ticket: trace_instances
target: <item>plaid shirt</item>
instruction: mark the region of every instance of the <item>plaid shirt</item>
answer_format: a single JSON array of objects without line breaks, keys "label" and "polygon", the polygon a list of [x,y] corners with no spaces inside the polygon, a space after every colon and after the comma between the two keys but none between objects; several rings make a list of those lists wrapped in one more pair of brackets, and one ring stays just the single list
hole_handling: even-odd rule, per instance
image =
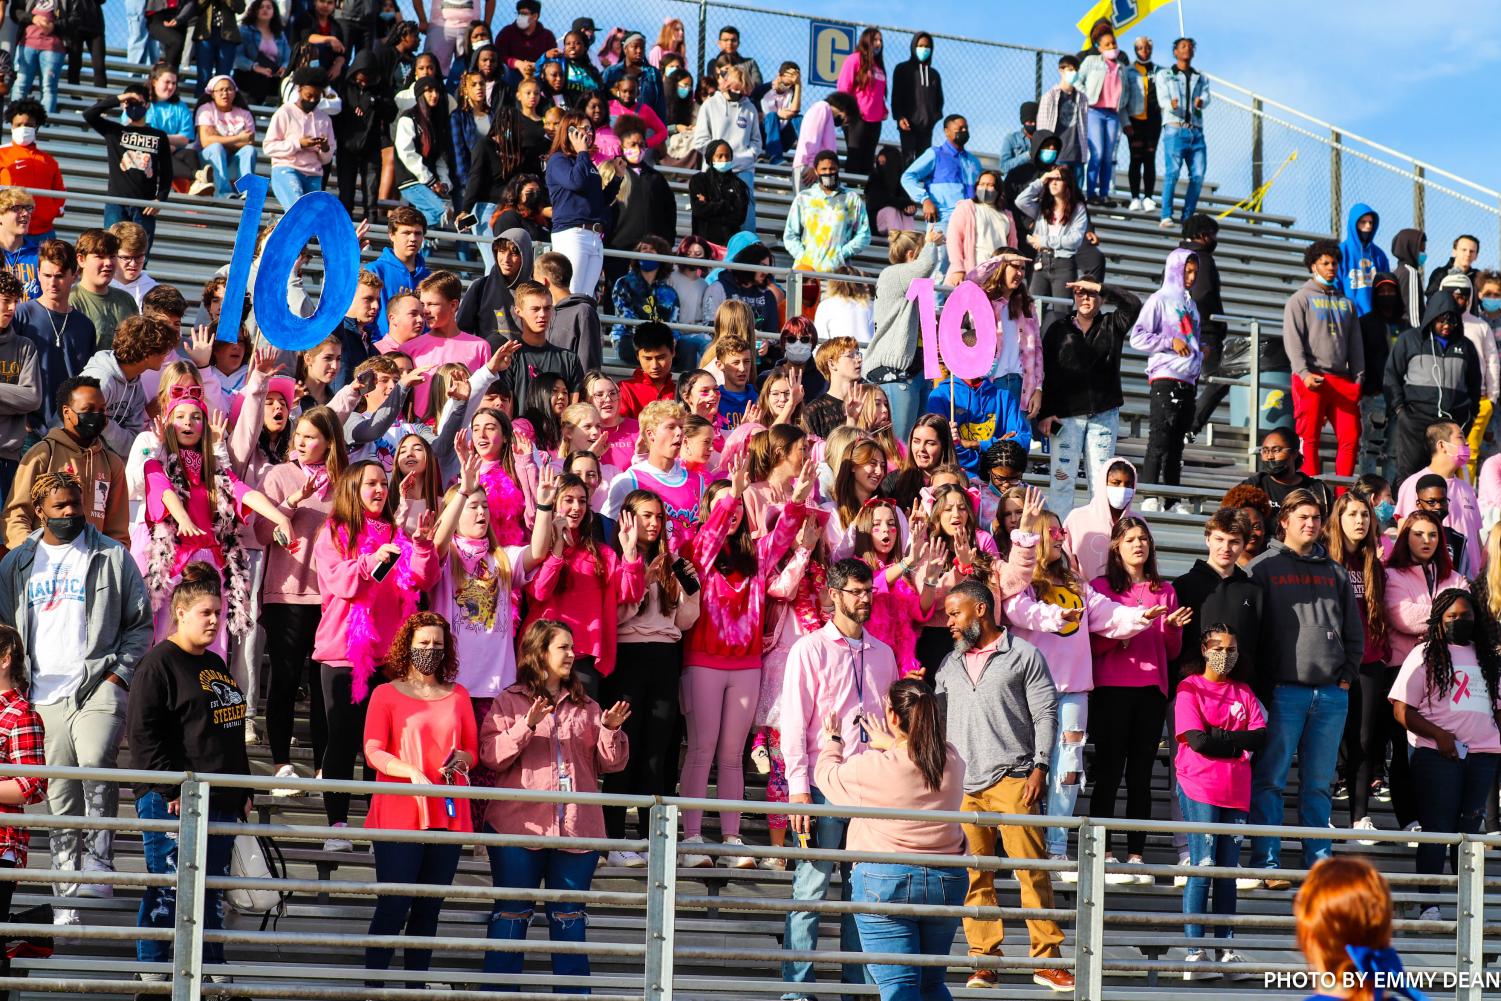
[{"label": "plaid shirt", "polygon": [[[25,697],[15,690],[0,691],[0,763],[45,766],[44,731],[41,718]],[[24,828],[4,826],[0,828],[0,857],[13,856],[18,867],[26,866],[30,832]],[[47,781],[41,778],[21,777],[15,779],[20,785],[24,804],[37,804],[45,798]],[[23,814],[23,806],[0,804],[0,814]]]}]

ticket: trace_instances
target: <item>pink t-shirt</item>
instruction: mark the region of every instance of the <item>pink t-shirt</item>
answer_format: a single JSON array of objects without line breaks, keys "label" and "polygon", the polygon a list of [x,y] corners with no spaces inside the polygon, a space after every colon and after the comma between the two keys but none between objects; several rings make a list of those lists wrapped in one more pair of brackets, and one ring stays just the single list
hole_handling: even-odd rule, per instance
[{"label": "pink t-shirt", "polygon": [[[434,366],[449,363],[463,364],[471,373],[479,371],[489,360],[491,352],[490,345],[482,338],[463,332],[450,337],[424,334],[400,344],[400,350],[412,358],[415,367]],[[426,413],[431,383],[430,375],[414,388],[416,412],[420,415]]]},{"label": "pink t-shirt", "polygon": [[208,126],[215,135],[230,136],[246,132],[254,134],[255,126],[253,115],[248,110],[233,106],[227,111],[222,111],[210,101],[199,108],[194,117],[194,124],[198,127]]},{"label": "pink t-shirt", "polygon": [[1094,107],[1111,111],[1118,109],[1121,93],[1120,63],[1115,60],[1105,60],[1106,74],[1099,99],[1095,102]]},{"label": "pink t-shirt", "polygon": [[[180,574],[187,563],[204,554],[209,555],[217,569],[224,569],[223,550],[213,533],[213,513],[208,492],[195,474],[187,472],[191,488],[184,503],[188,516],[198,528],[210,534],[197,537],[180,537],[171,572],[174,576]],[[146,489],[146,520],[150,526],[170,517],[163,500],[164,494],[176,491],[160,459],[147,460],[144,468]],[[234,501],[239,517],[244,518],[243,497],[251,490],[232,473],[228,473],[234,492]]]},{"label": "pink t-shirt", "polygon": [[[449,695],[430,702],[401,693],[394,685],[381,685],[371,692],[361,747],[362,755],[366,741],[375,741],[379,748],[418,768],[431,784],[442,784],[441,768],[456,749],[478,756],[477,727],[469,693],[462,684],[456,684]],[[472,831],[471,811],[463,800],[457,800],[454,815],[449,818],[443,799],[415,797],[397,794],[374,794],[365,822],[367,827],[401,830],[421,830],[438,829],[462,832]],[[411,784],[410,780],[377,773],[377,782]]]},{"label": "pink t-shirt", "polygon": [[[1391,689],[1390,698],[1412,707],[1431,723],[1453,734],[1456,740],[1467,745],[1469,752],[1501,753],[1501,739],[1487,695],[1487,688],[1476,659],[1473,646],[1449,646],[1454,672],[1450,692],[1431,701],[1426,690],[1427,675],[1423,663],[1426,642],[1416,646],[1405,659]],[[1407,741],[1414,747],[1436,748],[1436,742],[1409,732]]]},{"label": "pink t-shirt", "polygon": [[1232,731],[1247,731],[1264,728],[1266,724],[1260,704],[1250,687],[1238,681],[1213,682],[1200,674],[1183,679],[1178,688],[1174,710],[1176,737],[1180,741],[1176,761],[1177,780],[1184,794],[1196,802],[1236,810],[1249,810],[1252,772],[1250,752],[1243,752],[1238,758],[1217,758],[1203,755],[1181,742],[1184,733],[1213,726]]}]

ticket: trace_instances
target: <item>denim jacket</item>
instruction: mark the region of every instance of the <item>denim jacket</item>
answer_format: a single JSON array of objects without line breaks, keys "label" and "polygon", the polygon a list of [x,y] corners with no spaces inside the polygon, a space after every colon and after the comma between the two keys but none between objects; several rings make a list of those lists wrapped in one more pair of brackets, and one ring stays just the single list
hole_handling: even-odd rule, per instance
[{"label": "denim jacket", "polygon": [[[1185,79],[1174,64],[1157,70],[1155,85],[1158,102],[1162,111],[1164,128],[1190,126],[1202,128],[1203,123],[1203,108],[1194,108],[1194,101],[1202,100],[1205,109],[1210,104],[1209,79],[1199,70],[1193,69],[1191,93],[1185,96]],[[1178,108],[1173,107],[1174,100],[1178,102]]]}]

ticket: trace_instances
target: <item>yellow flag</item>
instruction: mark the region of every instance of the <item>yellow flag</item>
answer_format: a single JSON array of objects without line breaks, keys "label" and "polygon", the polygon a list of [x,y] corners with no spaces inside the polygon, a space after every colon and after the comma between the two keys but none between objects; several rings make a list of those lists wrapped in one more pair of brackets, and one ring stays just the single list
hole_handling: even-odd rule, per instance
[{"label": "yellow flag", "polygon": [[1172,3],[1174,0],[1097,0],[1076,24],[1085,40],[1085,46],[1089,45],[1089,32],[1092,25],[1102,17],[1111,20],[1118,36],[1133,27],[1153,12]]}]

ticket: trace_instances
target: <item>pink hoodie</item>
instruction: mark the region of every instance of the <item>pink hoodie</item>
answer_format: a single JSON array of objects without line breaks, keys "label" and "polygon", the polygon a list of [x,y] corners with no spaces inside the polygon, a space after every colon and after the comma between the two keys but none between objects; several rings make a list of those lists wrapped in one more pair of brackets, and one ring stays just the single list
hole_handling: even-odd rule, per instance
[{"label": "pink hoodie", "polygon": [[1146,609],[1160,604],[1166,606],[1168,612],[1152,621],[1145,630],[1128,640],[1109,639],[1099,635],[1092,636],[1091,643],[1095,657],[1094,678],[1097,687],[1142,687],[1156,685],[1166,696],[1170,690],[1168,665],[1181,651],[1183,629],[1168,625],[1166,616],[1179,606],[1172,584],[1163,582],[1155,592],[1148,582],[1130,585],[1124,593],[1115,592],[1104,575],[1091,581],[1097,592],[1126,606]]},{"label": "pink hoodie", "polygon": [[[1143,609],[1118,603],[1085,584],[1083,601],[1073,591],[1059,587],[1035,584],[1003,602],[1004,613],[1016,634],[1030,642],[1042,653],[1059,693],[1090,692],[1095,686],[1090,634],[1095,633],[1114,640],[1130,639],[1147,628],[1150,622],[1143,617]],[[1084,608],[1084,614],[1078,622],[1067,622],[1062,618],[1065,608]],[[1039,598],[1037,588],[1046,586],[1048,591]]]},{"label": "pink hoodie", "polygon": [[1455,571],[1430,590],[1424,569],[1419,566],[1387,569],[1383,596],[1388,622],[1388,638],[1392,650],[1387,664],[1401,666],[1413,648],[1421,642],[1427,631],[1434,597],[1449,588],[1469,589],[1469,583]]},{"label": "pink hoodie", "polygon": [[[1113,464],[1119,463],[1131,469],[1133,488],[1138,479],[1136,467],[1126,459],[1116,456],[1105,460],[1095,479],[1101,486],[1085,507],[1073,509],[1064,520],[1065,546],[1074,558],[1078,572],[1085,580],[1092,580],[1104,573],[1107,564],[1111,537],[1117,518],[1110,507],[1104,487],[1106,475]],[[1129,501],[1119,517],[1135,514]]]}]

